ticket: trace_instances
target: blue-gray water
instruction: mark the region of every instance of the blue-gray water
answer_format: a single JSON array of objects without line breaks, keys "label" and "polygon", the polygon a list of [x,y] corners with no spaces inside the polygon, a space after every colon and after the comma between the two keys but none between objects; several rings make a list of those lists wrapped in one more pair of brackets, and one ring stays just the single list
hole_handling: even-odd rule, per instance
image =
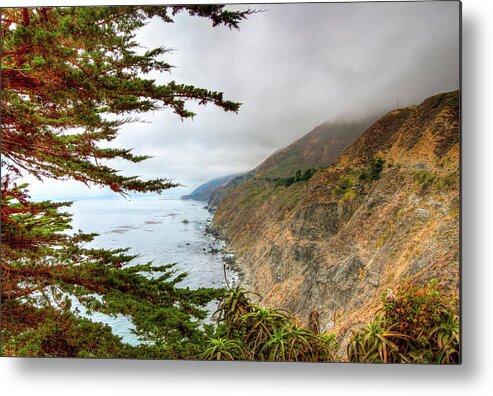
[{"label": "blue-gray water", "polygon": [[[134,261],[141,263],[153,260],[156,265],[175,263],[177,272],[186,272],[190,274],[179,286],[194,288],[203,287],[226,287],[223,270],[223,253],[210,253],[212,247],[217,249],[222,247],[222,243],[205,232],[205,228],[212,216],[204,207],[204,203],[200,202],[151,196],[134,198],[129,200],[119,197],[112,199],[96,199],[75,201],[71,209],[73,216],[72,225],[75,231],[79,229],[87,233],[96,233],[100,234],[90,245],[96,247],[113,248],[130,247],[129,254],[140,256]],[[104,315],[92,315],[93,320],[104,322],[111,326],[115,334],[121,336],[125,342],[132,344],[138,343],[136,336],[131,333],[131,323],[124,317],[111,318]],[[228,281],[232,283],[236,282],[236,274],[228,270]]]}]

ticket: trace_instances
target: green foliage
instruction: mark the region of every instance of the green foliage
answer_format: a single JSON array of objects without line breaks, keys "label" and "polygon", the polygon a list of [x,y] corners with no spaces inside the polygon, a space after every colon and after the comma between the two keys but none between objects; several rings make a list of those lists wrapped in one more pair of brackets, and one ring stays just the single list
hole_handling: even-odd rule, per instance
[{"label": "green foliage", "polygon": [[355,178],[351,175],[346,175],[341,177],[338,184],[334,190],[335,195],[342,200],[351,200],[355,195],[354,189],[355,182]]},{"label": "green foliage", "polygon": [[214,360],[218,359],[231,360],[229,359],[280,361],[335,361],[337,345],[335,334],[317,334],[300,326],[286,311],[266,308],[250,303],[246,292],[240,288],[236,288],[229,291],[220,304],[218,309],[219,315],[218,322],[226,324],[225,335],[208,339],[206,351],[200,356],[204,359]]},{"label": "green foliage", "polygon": [[227,331],[227,335],[229,336],[236,332],[240,331],[243,321],[243,317],[247,314],[252,312],[253,308],[248,297],[248,292],[239,287],[230,290],[223,299],[220,304],[214,315],[218,315],[217,318],[218,322],[222,322],[226,325]]},{"label": "green foliage", "polygon": [[[89,340],[89,335],[72,340],[66,337],[82,332],[81,328],[97,328],[99,324],[88,325],[86,318],[79,321],[71,312],[73,301],[90,312],[98,312],[112,316],[124,315],[134,324],[136,333],[142,341],[175,349],[186,348],[185,343],[200,343],[206,340],[199,322],[206,317],[205,304],[223,296],[223,290],[202,288],[197,290],[182,289],[178,285],[186,275],[173,272],[173,265],[131,264],[134,256],[127,255],[125,249],[110,250],[85,248],[84,244],[92,240],[95,235],[79,233],[70,236],[64,232],[69,228],[70,215],[59,211],[66,203],[30,203],[24,187],[16,186],[12,190],[2,189],[2,326],[9,331],[3,334],[4,351],[35,355],[36,350],[45,357],[52,353],[58,356],[77,356],[84,353],[82,340]],[[118,356],[124,352],[131,353],[130,348],[122,346],[117,337],[107,337],[112,354],[120,344]],[[109,357],[109,352],[104,349],[94,349],[88,341],[85,351],[92,356]],[[68,330],[53,329],[63,317]],[[55,352],[50,344],[59,342],[60,346]],[[63,336],[63,342],[55,340]],[[104,333],[102,329],[94,334]]]},{"label": "green foliage", "polygon": [[334,362],[340,360],[340,358],[337,353],[339,346],[336,333],[322,333],[320,334],[316,334],[314,342],[315,348],[314,353],[315,361],[328,362]]},{"label": "green foliage", "polygon": [[89,357],[116,358],[133,356],[133,348],[126,344],[122,344],[118,336],[113,335],[109,327],[94,323],[87,319],[75,317],[72,313],[49,308],[35,308],[29,304],[10,301],[4,305],[2,310],[3,316],[9,318],[16,313],[16,321],[9,320],[2,329],[2,355],[11,356],[40,357]]},{"label": "green foliage", "polygon": [[130,191],[151,191],[158,192],[177,185],[168,179],[142,180],[134,176],[124,176],[104,163],[110,159],[121,159],[133,162],[140,162],[150,157],[143,155],[133,155],[129,149],[103,148],[101,143],[114,141],[121,125],[137,120],[134,115],[151,111],[169,109],[182,118],[194,117],[194,113],[185,107],[191,100],[203,105],[210,103],[229,111],[237,112],[240,104],[223,99],[222,93],[175,82],[159,85],[153,80],[142,76],[151,72],[170,72],[173,66],[161,59],[170,52],[166,47],[153,48],[140,55],[135,50],[141,46],[135,40],[136,32],[154,17],[170,24],[176,14],[182,12],[211,19],[213,24],[235,28],[252,11],[242,12],[228,11],[219,5],[194,6],[90,7],[24,8],[7,8],[2,10],[2,159],[16,171],[25,171],[37,177],[48,177],[56,179],[75,179],[85,183],[106,186],[119,193]]},{"label": "green foliage", "polygon": [[[16,178],[29,174],[41,179],[77,180],[89,185],[105,186],[122,195],[130,191],[159,192],[177,184],[167,179],[143,180],[134,176],[124,176],[106,164],[111,160],[124,160],[136,163],[149,158],[144,155],[134,155],[131,150],[108,147],[115,140],[122,125],[136,120],[135,114],[168,109],[184,119],[195,115],[187,108],[186,103],[213,104],[227,111],[237,112],[241,104],[224,99],[222,93],[175,82],[160,85],[145,76],[151,72],[171,72],[172,66],[163,60],[170,50],[162,46],[138,55],[139,43],[135,41],[136,32],[153,18],[172,24],[175,14],[182,12],[212,20],[212,24],[236,28],[251,12],[227,11],[221,5],[185,6],[14,8],[3,8],[1,16],[2,44],[2,178],[1,183],[2,219],[2,353],[7,355],[34,356],[193,358],[204,350],[206,340],[217,332],[201,322],[207,315],[205,305],[223,295],[223,290],[202,288],[197,290],[182,289],[179,284],[186,275],[174,273],[173,265],[136,264],[125,249],[92,249],[85,246],[97,235],[80,232],[69,234],[71,215],[63,211],[71,202],[31,202],[26,185],[16,185]],[[115,316],[123,315],[131,321],[140,340],[146,342],[136,347],[126,345],[105,326],[82,317],[78,310]]]},{"label": "green foliage", "polygon": [[438,175],[430,171],[426,171],[422,170],[424,171],[418,171],[414,176],[415,181],[421,186],[422,190],[425,190],[436,183],[438,179]]},{"label": "green foliage", "polygon": [[371,157],[366,167],[358,170],[353,170],[346,174],[340,177],[339,182],[333,190],[334,195],[342,202],[347,201],[352,201],[358,193],[363,193],[367,184],[379,179],[383,170],[385,162],[384,160],[378,157]]},{"label": "green foliage", "polygon": [[423,105],[428,106],[433,109],[435,109],[445,105],[458,108],[459,107],[460,99],[459,91],[453,91],[451,92],[447,92],[438,94],[431,97],[427,99],[423,102]]},{"label": "green foliage", "polygon": [[236,340],[225,338],[210,338],[207,342],[205,350],[201,356],[202,359],[207,360],[236,360],[241,359],[244,354],[240,343]]},{"label": "green foliage", "polygon": [[399,361],[400,358],[403,362],[408,362],[407,357],[399,355],[399,348],[395,341],[402,339],[407,339],[405,335],[393,330],[393,326],[386,322],[382,316],[377,316],[367,327],[355,333],[351,339],[348,348],[348,354],[350,361],[359,362],[372,362],[385,363]]},{"label": "green foliage", "polygon": [[391,292],[384,293],[382,299],[383,307],[372,322],[365,327],[354,332],[348,346],[348,356],[350,361],[359,362],[456,364],[460,362],[459,352],[460,348],[459,331],[459,322],[456,303],[452,298],[443,296],[438,292],[436,280],[432,280],[429,284],[423,287],[404,282],[395,293]]},{"label": "green foliage", "polygon": [[294,176],[291,176],[287,178],[282,178],[278,177],[272,178],[266,178],[266,180],[274,182],[276,187],[285,186],[283,187],[288,187],[295,183],[303,182],[308,180],[320,169],[314,168],[308,168],[304,172],[300,169],[297,170]]},{"label": "green foliage", "polygon": [[239,206],[247,206],[260,205],[268,199],[273,197],[274,187],[268,183],[262,180],[256,180],[250,180],[246,182],[244,186],[249,186],[243,189],[246,193],[239,202]]},{"label": "green foliage", "polygon": [[382,158],[376,157],[372,157],[369,162],[367,168],[361,172],[359,176],[358,176],[360,180],[367,181],[373,181],[379,179],[382,171],[384,167],[385,162]]},{"label": "green foliage", "polygon": [[244,341],[248,346],[253,355],[258,355],[262,347],[270,338],[272,336],[275,329],[285,325],[288,319],[288,317],[281,310],[265,308],[257,305],[252,307],[252,311],[242,316],[242,327],[244,331]]},{"label": "green foliage", "polygon": [[426,191],[431,188],[439,190],[446,190],[454,188],[458,188],[458,182],[459,172],[455,171],[449,172],[445,174],[426,170],[422,170],[415,173],[414,178],[415,182],[420,188],[422,192]]}]

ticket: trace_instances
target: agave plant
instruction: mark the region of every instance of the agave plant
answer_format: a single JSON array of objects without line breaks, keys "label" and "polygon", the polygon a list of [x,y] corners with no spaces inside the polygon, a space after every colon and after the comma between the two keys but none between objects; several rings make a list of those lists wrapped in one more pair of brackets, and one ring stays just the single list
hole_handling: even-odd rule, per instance
[{"label": "agave plant", "polygon": [[315,334],[312,332],[292,323],[287,323],[281,327],[275,328],[262,345],[259,350],[257,357],[262,360],[279,361],[313,361],[315,356],[314,351],[314,346]]},{"label": "agave plant", "polygon": [[242,347],[239,341],[237,340],[225,338],[212,338],[207,341],[206,348],[201,357],[202,359],[209,360],[229,360],[242,359],[244,354]]},{"label": "agave plant", "polygon": [[259,350],[258,355],[262,360],[277,361],[287,361],[288,357],[289,343],[290,343],[288,326],[282,326],[282,327],[274,329],[272,333]]},{"label": "agave plant", "polygon": [[240,329],[242,322],[241,318],[248,313],[252,311],[252,306],[248,297],[248,294],[255,294],[247,291],[239,287],[230,290],[220,303],[214,315],[218,317],[218,322],[224,322],[227,328],[228,337],[235,331]]},{"label": "agave plant", "polygon": [[271,337],[275,330],[284,326],[289,322],[289,318],[285,312],[285,311],[278,309],[269,309],[258,306],[252,306],[252,311],[246,314],[241,317],[241,322],[245,330],[245,342],[252,354],[252,359],[256,356],[261,356],[259,353],[266,341]]},{"label": "agave plant", "polygon": [[364,329],[360,329],[354,332],[347,349],[349,360],[355,362],[374,362],[383,363],[404,361],[405,362],[410,362],[409,358],[399,352],[399,347],[396,341],[400,339],[408,339],[411,337],[393,330],[395,326],[387,323],[383,315],[377,315],[371,323]]},{"label": "agave plant", "polygon": [[383,297],[384,306],[379,315],[366,328],[355,331],[348,346],[348,356],[351,361],[380,362],[402,362],[448,364],[459,363],[460,357],[459,348],[459,319],[457,315],[453,297],[441,295],[437,289],[437,280],[431,280],[426,286],[408,282],[401,284],[396,293],[385,293]]},{"label": "agave plant", "polygon": [[314,347],[316,338],[314,333],[300,326],[294,324],[289,327],[288,335],[289,341],[288,359],[292,361],[314,361],[316,356]]},{"label": "agave plant", "polygon": [[444,321],[443,321],[437,326],[431,330],[430,335],[436,342],[438,349],[434,362],[441,364],[453,364],[459,362],[459,347],[460,343],[459,336],[459,317],[455,314],[448,314]]},{"label": "agave plant", "polygon": [[274,361],[313,361],[315,355],[314,350],[314,342],[316,335],[312,332],[293,323],[291,319],[286,315],[276,310],[272,310],[259,308],[259,311],[249,314],[250,319],[254,318],[251,323],[253,325],[246,335],[246,340],[252,351],[254,359]]}]

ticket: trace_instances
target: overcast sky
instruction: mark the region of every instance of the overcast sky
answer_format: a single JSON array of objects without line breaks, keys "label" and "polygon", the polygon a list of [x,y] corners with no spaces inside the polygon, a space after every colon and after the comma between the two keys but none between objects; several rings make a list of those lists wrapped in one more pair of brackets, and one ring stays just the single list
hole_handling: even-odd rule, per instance
[{"label": "overcast sky", "polygon": [[[397,99],[400,106],[415,104],[436,93],[453,90],[459,77],[459,2],[438,1],[433,2],[309,4],[286,4],[250,6],[265,11],[250,16],[237,31],[221,27],[213,28],[208,20],[179,15],[173,25],[154,20],[138,33],[137,40],[148,48],[164,46],[176,49],[164,58],[176,67],[171,74],[152,74],[158,82],[175,81],[224,92],[226,99],[243,102],[239,114],[227,113],[213,106],[190,106],[198,115],[192,120],[182,121],[170,111],[156,112],[143,116],[149,123],[126,124],[114,144],[120,147],[135,148],[135,154],[149,154],[155,157],[140,164],[111,163],[126,174],[140,175],[144,178],[164,177],[173,179],[187,186],[174,193],[183,194],[211,178],[246,171],[255,167],[274,151],[287,145],[326,120],[351,119],[374,114],[382,114],[395,107]],[[90,190],[74,182],[57,183],[50,181],[43,184],[36,182],[31,185],[32,197],[69,198],[109,193],[98,188]]]}]

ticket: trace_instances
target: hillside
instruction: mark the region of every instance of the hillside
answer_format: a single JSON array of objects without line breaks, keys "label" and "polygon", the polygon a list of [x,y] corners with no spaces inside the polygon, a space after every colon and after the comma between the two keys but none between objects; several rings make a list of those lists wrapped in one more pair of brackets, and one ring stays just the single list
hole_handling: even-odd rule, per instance
[{"label": "hillside", "polygon": [[229,243],[229,248],[237,252],[237,264],[244,273],[243,286],[261,294],[265,305],[286,308],[306,322],[310,311],[319,312],[322,330],[335,329],[342,334],[371,318],[375,312],[381,293],[407,278],[426,280],[438,277],[440,288],[450,293],[457,293],[459,277],[459,93],[455,91],[430,97],[418,105],[392,111],[374,123],[329,167],[318,172],[309,180],[284,187],[260,176],[232,189],[223,200],[213,220],[212,229]]},{"label": "hillside", "polygon": [[276,151],[257,167],[251,171],[228,180],[220,185],[211,192],[208,207],[211,211],[215,211],[223,199],[231,189],[255,177],[273,179],[286,178],[294,175],[298,170],[303,171],[325,167],[335,161],[344,150],[360,136],[363,131],[370,125],[373,118],[366,118],[357,122],[326,122],[318,126],[299,139],[282,149]]},{"label": "hillside", "polygon": [[189,194],[181,197],[181,199],[186,200],[190,199],[200,201],[208,201],[213,191],[222,185],[227,183],[239,175],[229,175],[217,178],[216,178],[204,183],[199,186]]},{"label": "hillside", "polygon": [[229,179],[222,184],[212,190],[209,196],[207,208],[210,211],[214,212],[220,204],[229,191],[233,188],[255,177],[255,171],[251,171],[234,177]]},{"label": "hillside", "polygon": [[357,122],[326,122],[318,126],[299,139],[282,149],[275,152],[262,163],[255,170],[257,176],[267,178],[284,178],[292,176],[299,169],[303,171],[310,168],[317,168],[327,166],[337,159],[342,152],[361,135],[361,134],[374,120],[373,118],[364,120]]}]

